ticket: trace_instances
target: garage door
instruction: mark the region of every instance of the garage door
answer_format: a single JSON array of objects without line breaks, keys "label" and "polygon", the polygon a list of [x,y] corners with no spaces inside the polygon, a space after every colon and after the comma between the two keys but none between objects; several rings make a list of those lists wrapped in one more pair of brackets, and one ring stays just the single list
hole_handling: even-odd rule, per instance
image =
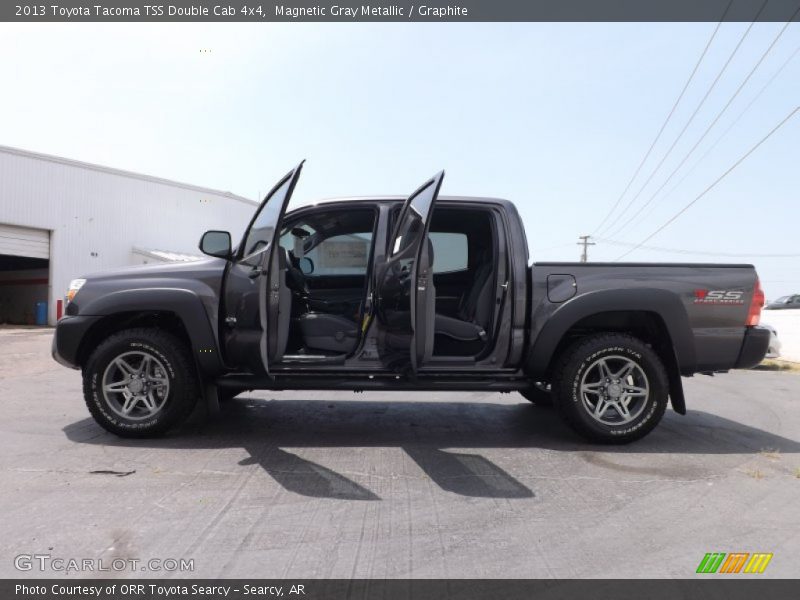
[{"label": "garage door", "polygon": [[8,225],[0,224],[0,255],[7,255],[48,259],[50,258],[50,240],[49,231]]}]

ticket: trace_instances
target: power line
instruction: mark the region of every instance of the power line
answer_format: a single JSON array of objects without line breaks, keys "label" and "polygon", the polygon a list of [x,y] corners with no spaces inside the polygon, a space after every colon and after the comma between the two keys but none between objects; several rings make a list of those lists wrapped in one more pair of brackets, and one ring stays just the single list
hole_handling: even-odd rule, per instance
[{"label": "power line", "polygon": [[[694,250],[653,246],[638,245],[638,249],[652,251],[668,253],[701,256],[713,256],[737,258],[795,258],[800,257],[800,253],[782,253],[773,254],[755,253],[733,253],[700,251]],[[616,246],[629,247],[634,247],[638,244],[624,242],[605,238],[595,238],[600,242]]]},{"label": "power line", "polygon": [[[725,130],[694,164],[680,180],[661,198],[662,202],[672,194],[694,171],[750,109],[766,90],[777,78],[800,52],[800,46],[797,46],[789,56],[745,107],[728,126]],[[642,216],[637,222],[633,223],[633,227],[637,226],[652,214],[655,207]]]},{"label": "power line", "polygon": [[[745,31],[699,103],[680,132],[659,162],[651,172],[644,183],[626,205],[621,214],[626,213],[648,185],[669,156],[703,106],[713,90],[730,64],[750,32],[752,28],[769,1],[765,0],[757,13]],[[615,226],[622,217],[621,216],[604,229],[607,231]],[[595,233],[602,233],[603,230],[599,230]]]},{"label": "power line", "polygon": [[702,192],[648,236],[629,250],[621,255],[615,260],[619,260],[641,247],[648,241],[667,227],[710,191],[721,181],[745,160],[758,148],[787,122],[800,110],[800,106],[797,106],[781,121],[768,133],[711,184]]},{"label": "power line", "polygon": [[541,248],[536,248],[537,252],[543,252],[551,250],[556,249],[564,248],[568,246],[570,247],[575,244],[573,243],[561,243],[563,244],[558,244]]},{"label": "power line", "polygon": [[613,214],[637,177],[645,163],[650,156],[653,150],[674,114],[678,106],[695,76],[712,43],[716,36],[734,0],[730,0],[722,16],[716,26],[711,36],[705,46],[690,75],[686,82],[654,139],[622,192],[610,210],[595,229],[595,232],[599,230]]},{"label": "power line", "polygon": [[634,220],[640,213],[650,205],[657,196],[671,180],[674,175],[678,172],[718,122],[728,109],[755,72],[759,67],[791,23],[800,11],[800,5],[782,28],[741,83],[722,109],[684,157],[672,171],[661,185],[640,208],[610,235],[618,233]]}]

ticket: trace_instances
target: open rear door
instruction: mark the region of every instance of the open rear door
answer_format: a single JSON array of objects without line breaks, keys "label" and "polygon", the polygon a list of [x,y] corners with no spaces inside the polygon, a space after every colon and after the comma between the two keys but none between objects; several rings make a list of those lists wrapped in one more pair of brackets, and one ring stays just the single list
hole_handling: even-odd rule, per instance
[{"label": "open rear door", "polygon": [[443,170],[418,188],[406,201],[402,208],[390,242],[385,263],[379,268],[377,281],[378,317],[387,331],[386,340],[390,351],[402,357],[408,354],[410,367],[414,372],[432,355],[434,336],[435,304],[435,290],[433,284],[433,252],[428,237],[429,226],[434,204],[438,195],[444,175]]},{"label": "open rear door", "polygon": [[245,368],[252,372],[269,374],[269,362],[279,360],[284,350],[280,346],[282,328],[288,327],[290,317],[289,312],[291,300],[284,281],[285,271],[282,258],[277,250],[277,241],[281,223],[302,168],[303,161],[281,179],[268,193],[253,217],[246,231],[226,274],[224,297],[224,315],[226,358],[231,365]]}]

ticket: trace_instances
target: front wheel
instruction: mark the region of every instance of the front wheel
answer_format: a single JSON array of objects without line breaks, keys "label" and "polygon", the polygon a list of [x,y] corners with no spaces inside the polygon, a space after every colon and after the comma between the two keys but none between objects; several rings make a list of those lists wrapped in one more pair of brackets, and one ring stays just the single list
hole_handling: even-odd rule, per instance
[{"label": "front wheel", "polygon": [[556,366],[554,388],[559,412],[578,433],[593,442],[621,444],[638,440],[654,429],[664,415],[668,399],[668,377],[662,362],[654,350],[637,338],[626,334],[598,334],[579,340],[566,350]]},{"label": "front wheel", "polygon": [[101,343],[88,359],[83,371],[83,384],[84,398],[91,415],[104,429],[123,437],[147,437],[159,435],[185,420],[191,412],[199,395],[196,375],[186,345],[169,333],[157,329],[139,328],[118,332]]}]

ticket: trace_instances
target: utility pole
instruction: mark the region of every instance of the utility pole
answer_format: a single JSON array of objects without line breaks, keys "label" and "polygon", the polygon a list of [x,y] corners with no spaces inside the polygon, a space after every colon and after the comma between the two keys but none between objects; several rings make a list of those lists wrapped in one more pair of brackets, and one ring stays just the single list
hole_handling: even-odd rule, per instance
[{"label": "utility pole", "polygon": [[577,245],[582,245],[583,247],[581,257],[579,261],[584,263],[588,261],[588,246],[595,245],[597,244],[589,241],[590,235],[582,235],[584,236],[579,236],[580,242],[577,243]]}]

